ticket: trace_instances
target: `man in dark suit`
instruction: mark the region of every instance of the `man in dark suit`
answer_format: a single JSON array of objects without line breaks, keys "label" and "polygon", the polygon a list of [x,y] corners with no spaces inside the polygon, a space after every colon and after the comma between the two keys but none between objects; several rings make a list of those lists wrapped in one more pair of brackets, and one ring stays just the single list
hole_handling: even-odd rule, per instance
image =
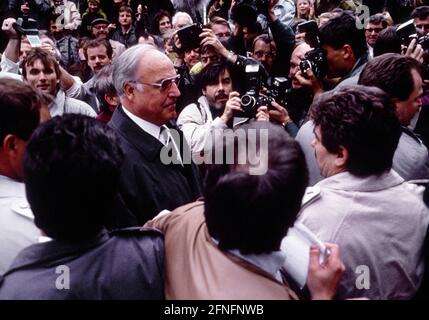
[{"label": "man in dark suit", "polygon": [[114,62],[113,73],[114,84],[122,103],[115,111],[109,124],[120,136],[126,156],[121,175],[120,190],[117,196],[116,203],[122,213],[111,218],[110,228],[141,225],[164,209],[172,210],[179,206],[196,200],[201,195],[201,185],[197,169],[190,159],[190,152],[181,132],[175,129],[169,129],[165,124],[177,117],[176,110],[176,102],[181,93],[177,87],[178,79],[173,65],[166,55],[147,45],[138,45],[127,50]]}]

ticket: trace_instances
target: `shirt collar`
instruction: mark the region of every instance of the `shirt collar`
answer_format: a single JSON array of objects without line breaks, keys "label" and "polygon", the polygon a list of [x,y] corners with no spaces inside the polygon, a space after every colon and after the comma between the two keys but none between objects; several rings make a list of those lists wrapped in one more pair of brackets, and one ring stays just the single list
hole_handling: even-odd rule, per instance
[{"label": "shirt collar", "polygon": [[123,110],[126,115],[143,130],[152,136],[159,141],[162,142],[160,139],[160,131],[161,127],[145,120],[135,115],[128,110],[127,111],[127,107],[123,105]]},{"label": "shirt collar", "polygon": [[[269,253],[261,254],[241,254],[237,248],[232,250],[228,250],[228,252],[258,267],[271,275],[280,281],[281,281],[281,277],[279,273],[286,259],[286,254],[281,251],[273,251]],[[211,239],[218,245],[219,242],[213,238]]]}]

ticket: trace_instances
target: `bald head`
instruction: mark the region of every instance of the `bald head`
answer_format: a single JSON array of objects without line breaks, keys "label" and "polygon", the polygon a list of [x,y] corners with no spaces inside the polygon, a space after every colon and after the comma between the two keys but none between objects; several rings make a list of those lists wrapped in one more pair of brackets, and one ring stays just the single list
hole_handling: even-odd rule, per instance
[{"label": "bald head", "polygon": [[305,53],[306,53],[312,49],[307,43],[303,42],[297,46],[296,47],[293,51],[291,57],[290,69],[289,76],[292,81],[292,85],[293,89],[298,89],[302,87],[302,86],[299,81],[295,78],[296,73],[299,71],[299,65],[302,60],[304,57]]}]

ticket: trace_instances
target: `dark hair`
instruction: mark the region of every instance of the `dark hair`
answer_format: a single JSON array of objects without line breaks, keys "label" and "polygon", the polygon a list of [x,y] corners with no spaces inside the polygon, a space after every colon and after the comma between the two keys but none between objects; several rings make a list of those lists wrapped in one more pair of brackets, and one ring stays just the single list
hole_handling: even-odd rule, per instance
[{"label": "dark hair", "polygon": [[385,53],[396,53],[401,54],[401,41],[400,37],[396,34],[396,27],[390,26],[381,31],[378,36],[373,48],[373,56],[375,57],[381,55]]},{"label": "dark hair", "polygon": [[347,44],[351,46],[355,57],[357,59],[363,55],[367,50],[366,40],[364,30],[356,28],[356,18],[348,13],[342,13],[328,20],[320,29],[320,39],[321,45],[328,45],[338,50]]},{"label": "dark hair", "polygon": [[36,129],[40,121],[40,109],[43,102],[44,104],[44,98],[40,92],[28,83],[12,79],[0,79],[0,141],[2,145],[5,138],[8,134],[12,134],[23,140],[28,140],[33,131]]},{"label": "dark hair", "polygon": [[411,18],[417,18],[422,20],[426,19],[429,15],[429,6],[419,6],[414,9],[411,14]]},{"label": "dark hair", "polygon": [[208,28],[212,29],[213,25],[221,25],[226,26],[231,32],[231,27],[226,19],[223,18],[218,16],[213,16],[210,20],[210,22],[205,26]]},{"label": "dark hair", "polygon": [[387,22],[384,17],[383,14],[379,13],[377,14],[371,15],[369,18],[369,23],[374,24],[379,24],[381,23],[383,28],[386,28],[387,26]]},{"label": "dark hair", "polygon": [[200,85],[201,88],[204,89],[209,85],[217,84],[219,80],[219,75],[223,73],[226,69],[229,73],[232,81],[233,88],[235,81],[234,72],[230,66],[230,65],[224,62],[219,62],[215,63],[211,63],[204,67],[199,74],[196,79]]},{"label": "dark hair", "polygon": [[131,7],[127,6],[121,6],[119,10],[119,14],[123,12],[125,12],[130,13],[133,18],[133,11]]},{"label": "dark hair", "polygon": [[357,85],[342,88],[335,92],[323,94],[312,104],[312,115],[316,126],[320,126],[322,144],[328,152],[336,154],[340,151],[340,145],[348,151],[349,156],[346,166],[347,170],[355,176],[364,177],[371,175],[379,175],[391,169],[394,154],[401,134],[401,127],[395,112],[395,107],[389,96],[378,88]]},{"label": "dark hair", "polygon": [[413,58],[393,53],[387,53],[380,56],[378,56],[369,61],[361,72],[358,83],[367,86],[374,86],[379,88],[386,92],[392,98],[396,98],[402,101],[407,100],[413,91],[415,86],[411,71],[415,70],[421,74],[421,64]]},{"label": "dark hair", "polygon": [[103,67],[95,76],[94,80],[95,86],[95,92],[100,103],[100,107],[101,111],[110,113],[109,107],[104,97],[106,95],[110,97],[118,96],[117,92],[114,86],[112,76],[113,68],[113,64],[108,64]]},{"label": "dark hair", "polygon": [[87,52],[88,48],[95,48],[100,46],[104,46],[106,48],[106,52],[109,59],[112,59],[113,53],[113,49],[108,39],[92,39],[90,40],[89,40],[85,43],[83,48],[85,57],[88,61],[88,57]]},{"label": "dark hair", "polygon": [[[255,254],[266,253],[279,249],[282,238],[286,235],[288,228],[292,226],[300,209],[302,198],[308,182],[308,174],[303,153],[297,142],[292,139],[281,127],[270,123],[253,121],[236,129],[246,133],[246,141],[240,141],[236,138],[222,145],[224,157],[233,145],[233,162],[225,160],[220,164],[209,165],[205,180],[204,194],[205,200],[205,217],[209,233],[213,237],[219,242],[219,248],[223,250],[239,249],[242,254]],[[253,160],[251,155],[239,151],[239,145],[247,142],[255,146],[254,152],[267,155],[266,173],[261,175],[252,175],[250,169]],[[245,156],[246,164],[241,164],[238,159]],[[265,135],[267,142],[260,141],[260,137]],[[255,133],[253,141],[249,132]]]},{"label": "dark hair", "polygon": [[254,51],[254,47],[255,49],[256,42],[261,41],[265,43],[266,44],[270,45],[271,52],[272,51],[276,51],[276,48],[272,48],[277,46],[276,45],[272,37],[271,38],[269,34],[261,34],[254,38],[254,39],[252,43],[251,50],[252,54]]},{"label": "dark hair", "polygon": [[171,24],[171,16],[169,12],[165,10],[159,10],[155,15],[152,22],[152,33],[158,35],[160,34],[159,25],[160,20],[164,17],[168,17]]},{"label": "dark hair", "polygon": [[60,72],[59,65],[55,58],[52,54],[45,50],[38,47],[30,50],[27,55],[25,59],[22,63],[22,71],[24,79],[27,79],[27,66],[33,66],[34,64],[37,60],[41,60],[41,62],[45,68],[50,68],[52,65],[58,79],[60,76]]},{"label": "dark hair", "polygon": [[57,240],[70,242],[84,240],[94,236],[102,229],[106,217],[113,206],[113,200],[118,187],[120,170],[123,157],[123,153],[116,135],[111,129],[95,119],[87,116],[76,114],[66,114],[61,117],[55,117],[39,127],[34,133],[29,141],[24,159],[24,171],[27,197],[35,217],[35,224],[40,228],[50,237]]}]

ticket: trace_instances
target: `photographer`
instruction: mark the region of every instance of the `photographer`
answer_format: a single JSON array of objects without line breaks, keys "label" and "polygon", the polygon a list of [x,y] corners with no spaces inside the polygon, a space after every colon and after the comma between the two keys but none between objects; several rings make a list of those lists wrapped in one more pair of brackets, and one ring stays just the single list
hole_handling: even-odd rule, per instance
[{"label": "photographer", "polygon": [[[198,100],[198,102],[186,106],[177,119],[177,125],[183,132],[191,148],[192,153],[198,153],[204,150],[207,142],[213,135],[215,130],[223,130],[246,121],[246,119],[237,120],[236,116],[244,111],[241,106],[240,94],[236,90],[237,79],[232,69],[232,67],[224,63],[213,63],[206,66],[199,75],[199,79],[203,94]],[[260,106],[255,113],[256,120],[269,120],[269,115],[266,106]]]}]

